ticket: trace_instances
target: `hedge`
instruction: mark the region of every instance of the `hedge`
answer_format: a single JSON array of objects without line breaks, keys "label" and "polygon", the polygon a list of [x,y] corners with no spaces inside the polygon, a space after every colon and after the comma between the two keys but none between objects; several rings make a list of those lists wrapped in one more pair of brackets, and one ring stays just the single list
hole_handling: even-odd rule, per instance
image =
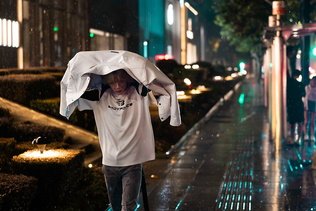
[{"label": "hedge", "polygon": [[37,179],[33,177],[22,175],[0,173],[0,210],[13,211],[26,211],[31,210],[31,204],[35,196],[37,187]]},{"label": "hedge", "polygon": [[59,84],[54,77],[48,74],[13,74],[9,75],[0,76],[0,96],[9,100],[28,106],[31,99],[41,99],[55,97],[59,96]]},{"label": "hedge", "polygon": [[17,142],[30,142],[30,143],[36,138],[40,136],[43,137],[39,140],[41,141],[45,141],[45,143],[58,142],[62,142],[64,139],[65,131],[62,129],[56,127],[37,124],[32,122],[26,121],[24,122],[15,122],[12,126],[8,132],[10,136],[15,138]]},{"label": "hedge", "polygon": [[90,110],[81,111],[75,110],[71,116],[69,120],[63,117],[59,114],[60,98],[51,98],[47,99],[40,99],[32,100],[30,103],[30,107],[33,109],[41,112],[51,116],[62,120],[66,122],[86,129],[93,132],[97,132],[93,112]]},{"label": "hedge", "polygon": [[8,109],[0,108],[0,126],[1,136],[3,137],[7,137],[7,132],[11,126],[12,125],[13,119]]},{"label": "hedge", "polygon": [[11,158],[13,156],[16,142],[14,139],[15,138],[0,138],[0,172],[7,171],[9,170]]}]

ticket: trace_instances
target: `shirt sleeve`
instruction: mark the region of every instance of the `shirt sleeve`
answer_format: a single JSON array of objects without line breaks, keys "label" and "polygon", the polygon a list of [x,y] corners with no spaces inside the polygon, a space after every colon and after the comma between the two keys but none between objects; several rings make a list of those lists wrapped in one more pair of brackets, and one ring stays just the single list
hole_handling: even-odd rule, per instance
[{"label": "shirt sleeve", "polygon": [[96,103],[96,101],[91,101],[83,98],[79,98],[78,101],[78,109],[79,111],[88,110],[93,110],[94,107]]}]

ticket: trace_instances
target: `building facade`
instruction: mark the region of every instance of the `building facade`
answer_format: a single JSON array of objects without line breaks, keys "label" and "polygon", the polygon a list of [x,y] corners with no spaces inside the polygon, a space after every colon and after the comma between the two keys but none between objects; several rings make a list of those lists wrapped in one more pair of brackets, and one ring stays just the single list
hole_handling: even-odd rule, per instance
[{"label": "building facade", "polygon": [[1,57],[0,64],[0,68],[16,67],[20,68],[39,67],[47,66],[48,67],[65,66],[69,60],[77,51],[89,49],[89,41],[88,0],[74,0],[70,1],[58,0],[8,0],[0,2],[0,26],[1,30],[0,37],[0,53]]},{"label": "building facade", "polygon": [[161,0],[157,1],[145,0],[110,0],[106,1],[86,0],[7,0],[0,2],[0,68],[58,67],[64,67],[76,52],[84,50],[107,50],[111,49],[128,50],[139,54],[153,61],[156,55],[167,55],[183,64],[197,61],[203,56],[202,32],[198,17],[193,8],[189,3],[183,0]]}]

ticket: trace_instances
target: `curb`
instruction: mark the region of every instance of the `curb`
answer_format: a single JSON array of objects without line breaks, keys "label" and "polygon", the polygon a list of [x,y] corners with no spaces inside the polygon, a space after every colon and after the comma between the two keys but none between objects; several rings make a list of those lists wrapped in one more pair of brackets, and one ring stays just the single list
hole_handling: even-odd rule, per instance
[{"label": "curb", "polygon": [[169,156],[173,154],[179,150],[189,139],[196,131],[199,127],[205,124],[213,115],[219,108],[221,106],[227,101],[231,98],[234,93],[234,92],[238,90],[242,83],[242,80],[235,85],[233,89],[229,91],[221,98],[219,100],[207,113],[205,116],[196,123],[194,124],[192,128],[185,133],[179,141],[168,150],[165,154],[167,156]]}]

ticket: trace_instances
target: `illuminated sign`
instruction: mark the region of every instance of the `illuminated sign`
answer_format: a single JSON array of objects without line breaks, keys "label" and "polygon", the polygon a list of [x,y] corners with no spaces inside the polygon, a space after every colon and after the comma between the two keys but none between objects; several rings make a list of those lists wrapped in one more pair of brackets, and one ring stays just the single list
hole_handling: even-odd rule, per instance
[{"label": "illuminated sign", "polygon": [[15,48],[19,47],[19,41],[20,37],[19,32],[19,23],[16,21],[14,21],[6,19],[1,19],[0,17],[0,46],[11,47],[15,47]]}]

